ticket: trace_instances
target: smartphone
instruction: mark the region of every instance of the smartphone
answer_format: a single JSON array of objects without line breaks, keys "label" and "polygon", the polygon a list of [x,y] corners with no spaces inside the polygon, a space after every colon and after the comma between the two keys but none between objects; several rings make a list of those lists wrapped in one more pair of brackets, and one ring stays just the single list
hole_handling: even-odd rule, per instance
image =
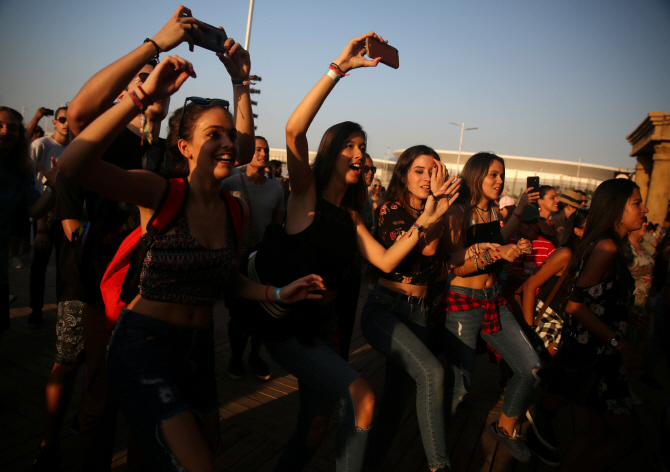
[{"label": "smartphone", "polygon": [[208,28],[201,28],[204,37],[204,41],[200,41],[199,37],[195,33],[189,32],[193,39],[195,45],[212,51],[224,53],[224,43],[227,38],[226,31],[203,22],[203,24]]},{"label": "smartphone", "polygon": [[395,48],[374,38],[368,37],[366,40],[366,52],[367,56],[373,59],[381,56],[381,62],[386,65],[395,69],[399,68],[399,57],[398,50]]},{"label": "smartphone", "polygon": [[531,176],[527,177],[527,184],[526,188],[533,188],[535,192],[539,191],[540,184],[539,177],[539,176]]},{"label": "smartphone", "polygon": [[52,109],[45,109],[44,116],[53,116],[54,114],[54,110]]}]

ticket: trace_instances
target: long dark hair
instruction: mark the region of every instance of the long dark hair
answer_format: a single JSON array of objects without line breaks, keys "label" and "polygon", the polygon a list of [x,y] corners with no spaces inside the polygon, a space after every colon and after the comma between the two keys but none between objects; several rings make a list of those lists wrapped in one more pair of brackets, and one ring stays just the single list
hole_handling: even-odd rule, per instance
[{"label": "long dark hair", "polygon": [[[359,124],[350,121],[346,121],[332,126],[324,133],[319,146],[316,157],[311,166],[314,175],[317,195],[321,195],[323,191],[327,186],[333,173],[336,162],[349,138],[353,133],[361,133],[367,142],[367,135]],[[342,200],[342,205],[360,212],[363,207],[367,194],[363,175],[355,184],[349,185]]]},{"label": "long dark hair", "polygon": [[[395,167],[386,193],[385,202],[396,202],[401,204],[408,213],[417,217],[414,211],[410,205],[410,193],[407,187],[407,175],[415,159],[423,155],[428,155],[440,161],[440,158],[433,148],[425,145],[415,145],[405,150],[400,156]],[[377,211],[381,208],[381,204]]]},{"label": "long dark hair", "polygon": [[[230,114],[220,103],[212,102],[202,105],[190,101],[186,106],[182,122],[181,119],[183,107],[176,109],[169,118],[169,128],[167,140],[167,144],[170,155],[170,176],[176,178],[187,178],[190,172],[188,161],[182,154],[178,147],[178,143],[180,139],[188,141],[192,141],[195,126],[201,115],[207,110],[215,107],[219,107]],[[235,135],[231,134],[231,141],[235,141]],[[180,121],[181,121],[181,138],[179,129]]]},{"label": "long dark hair", "polygon": [[[474,155],[467,161],[461,174],[461,183],[457,202],[464,206],[466,215],[470,215],[474,211],[474,207],[478,205],[483,195],[482,183],[488,174],[492,162],[497,160],[503,165],[503,172],[501,176],[504,184],[505,174],[505,167],[504,160],[500,157],[492,153],[482,152]],[[493,201],[489,204],[494,205]],[[469,221],[466,217],[465,222]]]},{"label": "long dark hair", "polygon": [[14,173],[23,174],[31,173],[33,169],[32,161],[29,154],[29,148],[30,142],[25,133],[25,128],[23,124],[23,116],[16,110],[6,106],[0,106],[0,112],[4,111],[10,114],[18,126],[18,139],[16,143],[8,152],[6,158],[7,162],[5,164],[7,170]]},{"label": "long dark hair", "polygon": [[637,184],[627,179],[611,179],[600,183],[593,195],[583,236],[574,249],[568,273],[563,287],[572,287],[576,281],[575,277],[577,272],[580,268],[583,260],[587,259],[596,243],[603,239],[610,239],[616,244],[618,254],[614,261],[615,269],[622,264],[626,266],[625,251],[625,242],[616,231],[617,226],[621,223],[626,204],[632,195],[634,189],[639,188]]},{"label": "long dark hair", "polygon": [[588,209],[578,209],[568,218],[562,239],[559,247],[563,248],[564,247],[569,249],[573,254],[580,241],[580,237],[575,234],[575,228],[584,230],[588,214]]}]

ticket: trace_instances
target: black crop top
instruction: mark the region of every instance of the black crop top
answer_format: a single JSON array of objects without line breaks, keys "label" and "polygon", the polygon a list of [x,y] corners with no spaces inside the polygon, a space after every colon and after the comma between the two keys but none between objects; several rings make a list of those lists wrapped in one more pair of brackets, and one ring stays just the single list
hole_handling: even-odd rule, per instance
[{"label": "black crop top", "polygon": [[[502,245],[504,243],[500,225],[498,218],[497,212],[493,210],[491,213],[492,220],[487,223],[477,223],[473,214],[470,219],[470,225],[467,229],[465,239],[465,246],[468,247],[478,243],[494,243]],[[499,261],[494,264],[486,266],[482,272],[487,273],[491,273],[496,271],[499,265]]]}]

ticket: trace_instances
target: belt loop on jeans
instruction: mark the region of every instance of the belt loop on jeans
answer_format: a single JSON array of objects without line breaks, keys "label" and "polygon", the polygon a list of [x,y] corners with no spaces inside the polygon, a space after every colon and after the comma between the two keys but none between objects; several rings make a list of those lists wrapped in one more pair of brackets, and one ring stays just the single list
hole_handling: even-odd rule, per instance
[{"label": "belt loop on jeans", "polygon": [[425,297],[419,297],[407,295],[400,293],[377,284],[376,289],[385,294],[394,297],[398,300],[406,301],[408,303],[414,305],[419,305],[424,306],[425,301]]}]

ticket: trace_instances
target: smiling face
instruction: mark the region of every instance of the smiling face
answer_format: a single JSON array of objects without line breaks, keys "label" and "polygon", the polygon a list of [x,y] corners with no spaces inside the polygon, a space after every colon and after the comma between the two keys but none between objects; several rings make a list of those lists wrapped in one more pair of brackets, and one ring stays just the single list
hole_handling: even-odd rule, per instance
[{"label": "smiling face", "polygon": [[537,201],[540,209],[543,213],[556,213],[558,210],[558,206],[559,202],[556,190],[550,188],[543,197]]},{"label": "smiling face", "polygon": [[494,201],[499,197],[503,189],[504,179],[504,168],[502,163],[494,158],[489,167],[488,172],[482,182],[482,193],[485,199],[489,201]]},{"label": "smiling face", "polygon": [[365,186],[368,187],[371,185],[375,174],[373,162],[370,157],[366,156],[364,169],[363,169],[365,181]]},{"label": "smiling face", "polygon": [[15,146],[19,138],[19,124],[12,114],[5,110],[0,111],[0,149],[9,150]]},{"label": "smiling face", "polygon": [[183,139],[178,142],[181,153],[188,159],[191,176],[196,171],[211,174],[217,179],[221,180],[229,176],[238,156],[238,148],[235,142],[236,132],[231,115],[220,106],[214,106],[202,112],[195,124],[191,141],[187,141]]},{"label": "smiling face", "polygon": [[344,178],[347,185],[356,184],[362,175],[362,170],[365,160],[365,156],[366,142],[363,134],[357,132],[352,134],[348,137],[335,165],[334,173],[333,177]]},{"label": "smiling face", "polygon": [[640,192],[638,188],[634,188],[632,193],[625,206],[620,225],[623,231],[628,232],[640,230],[645,222],[644,220],[645,214],[649,211],[645,205],[643,204]]},{"label": "smiling face", "polygon": [[428,155],[419,155],[412,163],[404,179],[410,198],[410,206],[417,208],[422,208],[430,193],[430,180],[434,165],[435,165],[433,157]]},{"label": "smiling face", "polygon": [[251,161],[248,165],[255,168],[265,168],[267,163],[267,159],[269,155],[269,147],[267,142],[263,139],[255,138],[255,151],[253,157]]}]

